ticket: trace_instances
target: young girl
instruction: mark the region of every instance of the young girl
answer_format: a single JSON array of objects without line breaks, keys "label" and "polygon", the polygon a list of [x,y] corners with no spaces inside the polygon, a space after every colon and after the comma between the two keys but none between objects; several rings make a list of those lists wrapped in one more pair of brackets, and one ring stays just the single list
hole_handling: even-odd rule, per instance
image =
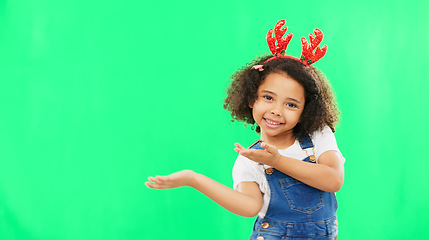
[{"label": "young girl", "polygon": [[162,189],[189,186],[201,192],[226,209],[236,214],[247,217],[258,215],[250,239],[256,240],[287,239],[336,239],[337,233],[336,211],[337,205],[335,194],[342,186],[344,174],[343,164],[344,159],[337,146],[333,132],[338,113],[330,86],[323,74],[311,65],[322,57],[326,51],[326,44],[321,50],[318,46],[324,35],[316,28],[314,38],[310,33],[310,44],[303,38],[303,52],[300,59],[284,54],[292,34],[282,38],[287,29],[283,20],[278,22],[274,30],[275,38],[272,37],[272,29],[268,32],[267,41],[274,56],[258,58],[234,74],[225,101],[224,108],[230,111],[233,119],[256,125],[256,130],[260,135],[260,140],[247,149],[236,142],[235,149],[239,154],[233,169],[234,189],[229,188],[205,176],[189,170],[185,170],[166,176],[149,177],[146,186],[150,188]]}]

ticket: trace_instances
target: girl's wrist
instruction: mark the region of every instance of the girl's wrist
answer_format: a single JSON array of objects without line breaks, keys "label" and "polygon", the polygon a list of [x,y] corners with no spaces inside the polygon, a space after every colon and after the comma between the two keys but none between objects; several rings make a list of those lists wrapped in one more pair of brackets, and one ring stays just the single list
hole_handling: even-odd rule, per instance
[{"label": "girl's wrist", "polygon": [[189,177],[188,184],[187,184],[189,187],[196,188],[198,180],[198,177],[201,175],[191,170],[189,170]]},{"label": "girl's wrist", "polygon": [[278,154],[271,162],[272,163],[268,165],[272,166],[270,167],[277,168],[279,163],[280,163],[282,156],[283,155]]}]

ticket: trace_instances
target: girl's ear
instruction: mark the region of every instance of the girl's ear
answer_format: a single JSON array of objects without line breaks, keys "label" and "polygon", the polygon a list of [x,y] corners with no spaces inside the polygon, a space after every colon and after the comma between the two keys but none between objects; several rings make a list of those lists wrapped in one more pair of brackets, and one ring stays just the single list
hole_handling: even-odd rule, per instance
[{"label": "girl's ear", "polygon": [[249,106],[248,104],[249,108],[251,108],[252,110],[254,103],[255,102],[252,103],[249,102]]}]

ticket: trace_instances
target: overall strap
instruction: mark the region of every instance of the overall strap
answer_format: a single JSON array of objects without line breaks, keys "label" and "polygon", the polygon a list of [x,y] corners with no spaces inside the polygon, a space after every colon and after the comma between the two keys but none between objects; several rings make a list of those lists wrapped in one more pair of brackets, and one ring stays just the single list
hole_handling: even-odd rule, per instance
[{"label": "overall strap", "polygon": [[314,149],[314,145],[309,135],[305,135],[298,138],[299,143],[302,149],[306,152],[308,156],[308,160],[313,163],[317,163],[317,158],[316,160]]},{"label": "overall strap", "polygon": [[310,135],[303,135],[305,136],[301,136],[298,140],[302,149],[313,148],[314,146],[312,141],[310,137],[308,136]]}]

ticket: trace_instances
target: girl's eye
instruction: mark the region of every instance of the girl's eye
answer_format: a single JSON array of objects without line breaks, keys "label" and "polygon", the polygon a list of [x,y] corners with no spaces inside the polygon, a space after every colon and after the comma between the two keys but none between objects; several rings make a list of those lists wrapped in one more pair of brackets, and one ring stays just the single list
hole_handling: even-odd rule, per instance
[{"label": "girl's eye", "polygon": [[296,104],[292,103],[287,103],[286,106],[288,107],[295,108],[298,106]]},{"label": "girl's eye", "polygon": [[262,97],[267,100],[271,101],[274,99],[270,96],[266,95]]}]

